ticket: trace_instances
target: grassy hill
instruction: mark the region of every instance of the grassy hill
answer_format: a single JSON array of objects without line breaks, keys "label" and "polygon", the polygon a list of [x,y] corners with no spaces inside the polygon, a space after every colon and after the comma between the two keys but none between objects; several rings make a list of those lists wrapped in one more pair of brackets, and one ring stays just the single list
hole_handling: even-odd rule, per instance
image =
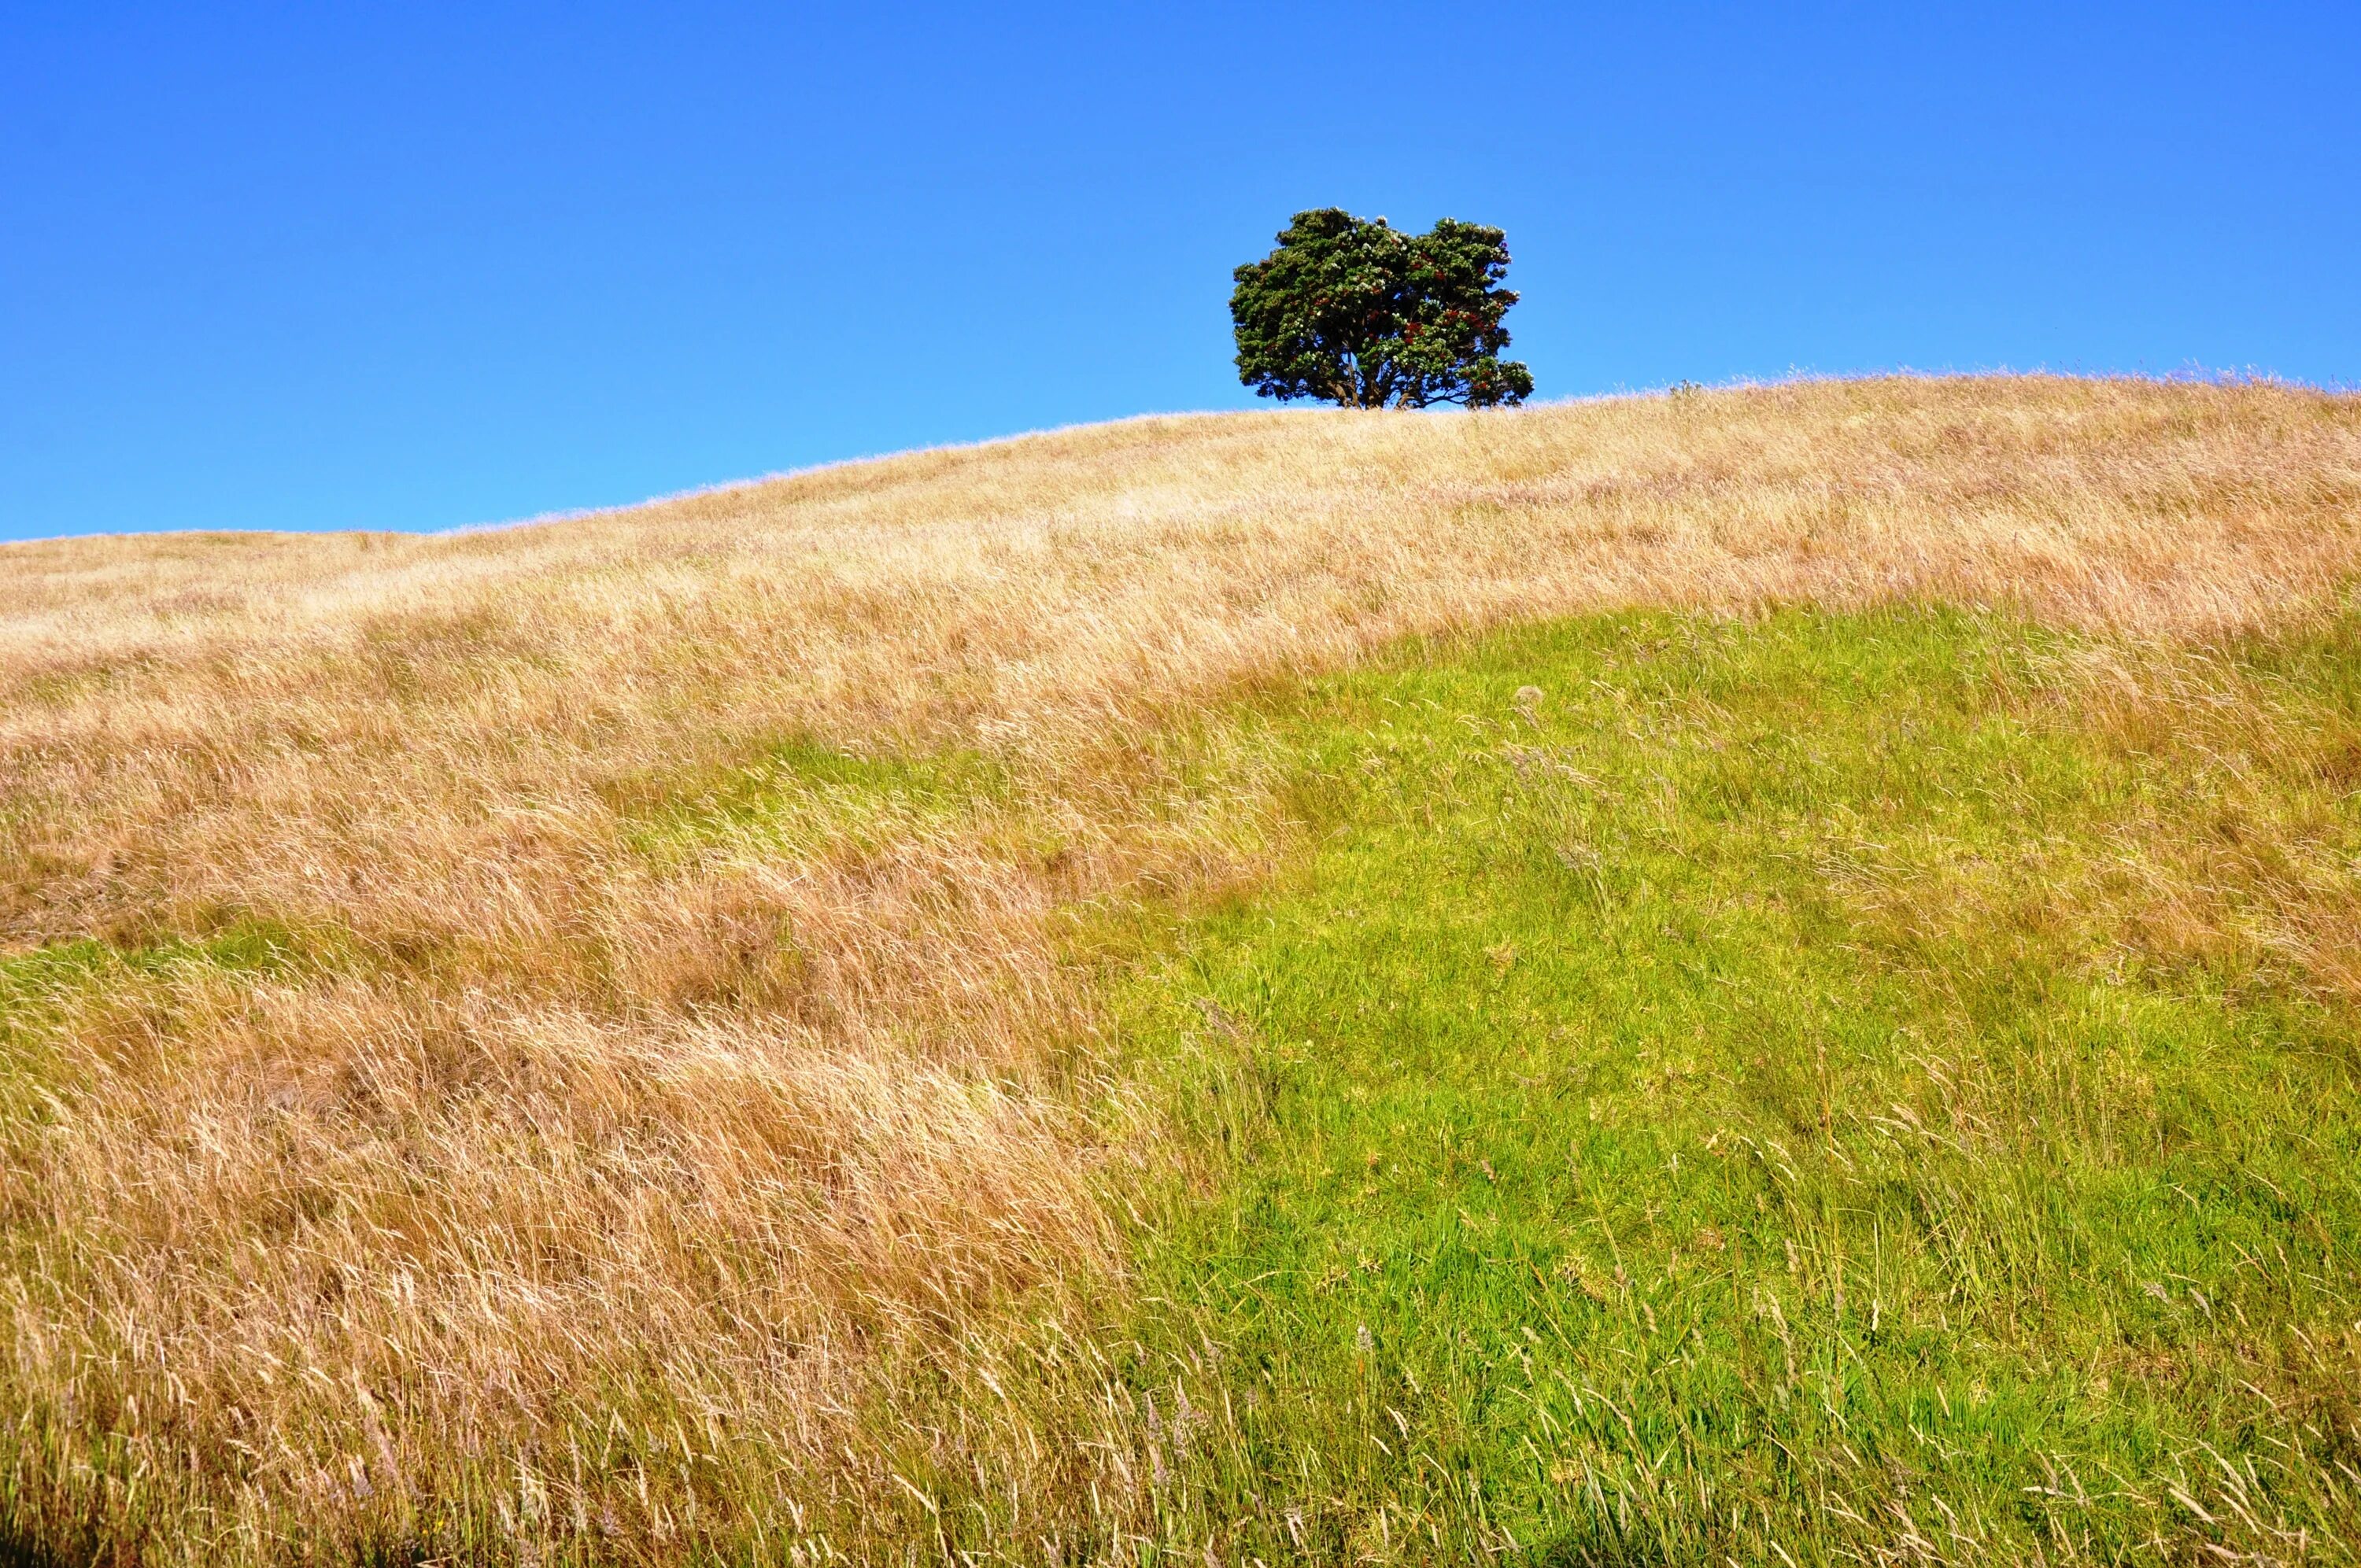
[{"label": "grassy hill", "polygon": [[439,538],[174,536],[0,547],[0,1562],[1892,1562],[2351,1561],[2361,1538],[2361,405],[2290,388],[2007,378],[1819,383],[1454,417],[1323,414],[1159,418],[836,468],[567,522]]}]

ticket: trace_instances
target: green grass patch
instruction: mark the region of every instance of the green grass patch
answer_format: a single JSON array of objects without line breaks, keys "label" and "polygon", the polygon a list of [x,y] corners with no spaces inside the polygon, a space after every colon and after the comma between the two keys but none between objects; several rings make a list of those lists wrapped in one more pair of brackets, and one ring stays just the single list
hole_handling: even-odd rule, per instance
[{"label": "green grass patch", "polygon": [[137,947],[124,947],[93,938],[65,941],[0,957],[0,1130],[41,1115],[61,1082],[54,1053],[58,1029],[75,1007],[98,1000],[121,1007],[145,999],[159,1006],[177,984],[215,978],[268,976],[302,966],[344,961],[344,942],[333,933],[306,935],[272,922],[241,921],[205,938],[167,939]]},{"label": "green grass patch", "polygon": [[[1784,615],[1753,625],[1639,614],[1423,646],[1263,714],[1273,744],[1293,758],[1312,850],[1285,887],[1197,918],[1122,999],[1127,1045],[1188,1135],[1191,1181],[1142,1232],[1138,1383],[1161,1535],[1190,1557],[1410,1561],[1516,1554],[1544,1563],[2120,1560],[2222,1551],[2341,1559],[2361,1518],[2361,1122],[2351,1009],[2291,980],[2263,942],[2159,946],[2140,935],[2177,831],[2205,832],[2259,789],[2305,792],[2303,855],[2352,858],[2361,816],[2324,773],[2261,780],[2216,755],[2132,749],[2083,721],[2064,641],[1993,620],[1940,614]],[[2255,656],[2331,713],[2352,707],[2361,663],[2351,636]]]},{"label": "green grass patch", "polygon": [[276,923],[246,921],[205,938],[170,938],[131,948],[93,938],[64,941],[14,954],[0,954],[0,1040],[50,1021],[74,997],[146,981],[168,981],[192,973],[271,974],[334,956],[341,942],[303,936]]},{"label": "green grass patch", "polygon": [[856,752],[805,738],[773,744],[752,761],[689,778],[652,781],[625,805],[630,841],[636,850],[660,865],[689,864],[717,851],[764,855],[860,852],[909,835],[941,829],[978,810],[1007,799],[1011,785],[1004,766],[981,752],[957,750],[928,754]]}]

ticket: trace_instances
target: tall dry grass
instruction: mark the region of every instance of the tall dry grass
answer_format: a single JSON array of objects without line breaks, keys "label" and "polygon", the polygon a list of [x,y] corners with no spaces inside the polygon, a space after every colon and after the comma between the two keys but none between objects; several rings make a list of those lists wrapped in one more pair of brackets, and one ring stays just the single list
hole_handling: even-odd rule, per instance
[{"label": "tall dry grass", "polygon": [[[911,1504],[878,1424],[876,1367],[906,1380],[989,1362],[994,1313],[1088,1287],[1120,1262],[1094,1184],[1088,976],[1065,954],[1060,912],[1252,874],[1265,828],[1253,779],[1192,784],[1153,741],[1197,703],[1241,683],[1345,662],[1400,634],[1636,603],[1743,612],[1777,601],[1950,600],[2168,641],[2284,626],[2331,607],[2361,562],[2361,406],[2289,388],[2008,378],[1819,383],[1457,417],[1333,414],[1160,418],[843,467],[560,523],[439,538],[185,536],[0,546],[0,944],[19,953],[89,937],[150,958],[41,991],[4,1032],[27,1112],[5,1129],[6,1465],[18,1535],[163,1562],[455,1541],[498,1552],[571,1541],[658,1558],[693,1541],[769,1542]],[[974,754],[995,784],[934,795],[828,782],[792,761],[831,749],[874,758]],[[983,1421],[1010,1488],[1089,1486],[1084,1459]],[[169,946],[215,937],[265,944],[269,961],[241,966]]]}]

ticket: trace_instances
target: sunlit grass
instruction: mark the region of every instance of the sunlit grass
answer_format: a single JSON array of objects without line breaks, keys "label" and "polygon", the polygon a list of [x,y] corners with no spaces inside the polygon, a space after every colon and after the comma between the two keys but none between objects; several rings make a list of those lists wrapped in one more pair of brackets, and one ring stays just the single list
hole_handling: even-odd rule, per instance
[{"label": "sunlit grass", "polygon": [[[2238,814],[2267,806],[2311,824],[2287,852],[2346,863],[2361,846],[2361,806],[2312,764],[2345,744],[2361,647],[2353,626],[2301,653],[2266,652],[2285,705],[2245,708],[2242,759],[2127,750],[2087,706],[2076,645],[2004,623],[1946,615],[1788,616],[1755,627],[1651,616],[1599,620],[1416,649],[1266,720],[1303,769],[1300,798],[1319,847],[1285,890],[1205,919],[1129,998],[1142,1058],[1185,1065],[1172,1103],[1204,1151],[1202,1191],[1170,1211],[1143,1262],[1159,1530],[1235,1558],[1420,1560],[1530,1548],[1546,1561],[2114,1560],[2169,1550],[2342,1559],[2361,1519],[2361,1108],[2350,1005],[2313,999],[2259,935],[2280,910],[2246,908],[2202,957],[2148,944],[2118,885]],[[2252,766],[2275,738],[2294,745],[2277,770]]]},{"label": "sunlit grass", "polygon": [[[539,527],[445,537],[166,537],[0,545],[0,1553],[118,1563],[1038,1560],[1444,1553],[1537,1542],[1576,1552],[2065,1555],[2153,1540],[2315,1558],[2345,1551],[2344,1358],[2343,1019],[2361,988],[2361,911],[2346,796],[2361,781],[2347,606],[2361,556],[2361,403],[2294,387],[1999,377],[1812,382],[1449,417],[1259,414],[1147,420],[851,466]],[[2121,1475],[2026,1482],[2027,1453],[2120,1462]]]}]

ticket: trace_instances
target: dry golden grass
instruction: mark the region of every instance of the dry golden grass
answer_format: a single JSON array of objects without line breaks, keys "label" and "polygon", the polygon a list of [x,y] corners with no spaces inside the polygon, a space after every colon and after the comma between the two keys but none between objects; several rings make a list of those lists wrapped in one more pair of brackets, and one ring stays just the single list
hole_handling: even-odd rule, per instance
[{"label": "dry golden grass", "polygon": [[[865,1367],[970,1365],[993,1304],[1083,1287],[1120,1255],[1091,1181],[1088,977],[1062,955],[1060,911],[1252,874],[1264,828],[1253,782],[1187,787],[1151,740],[1203,699],[1245,682],[1344,663],[1403,633],[1643,603],[1743,613],[1777,601],[1946,600],[2168,641],[2286,626],[2332,607],[2361,562],[2361,405],[2286,387],[1980,378],[1823,383],[1465,416],[1297,414],[1155,419],[847,466],[559,523],[441,538],[187,536],[0,546],[0,952],[95,937],[121,950],[261,931],[279,956],[245,970],[193,958],[122,967],[0,1029],[40,1110],[6,1126],[7,1460],[20,1529],[106,1540],[148,1560],[276,1555],[375,1541],[590,1539],[626,1554],[781,1531],[797,1514],[893,1495]],[[836,786],[797,772],[785,745],[882,759],[973,754],[990,784],[934,793]],[[1066,1461],[1011,1436],[1011,1485],[1067,1485]]]}]

